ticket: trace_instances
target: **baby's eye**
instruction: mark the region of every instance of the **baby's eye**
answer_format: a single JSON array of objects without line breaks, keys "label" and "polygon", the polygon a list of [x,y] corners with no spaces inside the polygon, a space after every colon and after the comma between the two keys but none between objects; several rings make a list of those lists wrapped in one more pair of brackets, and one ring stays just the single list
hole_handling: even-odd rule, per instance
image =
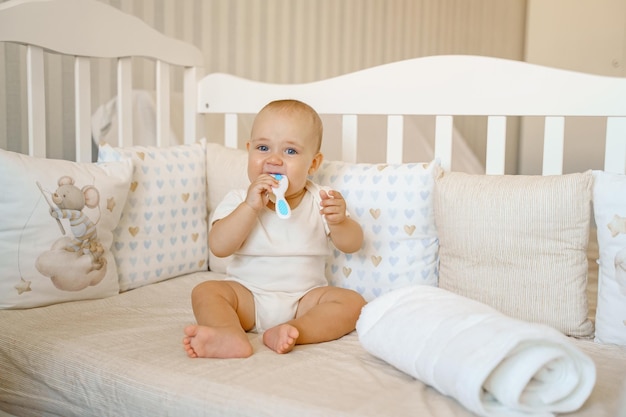
[{"label": "baby's eye", "polygon": [[257,148],[259,151],[265,152],[269,150],[268,146],[264,145],[261,145],[257,146]]},{"label": "baby's eye", "polygon": [[289,155],[296,155],[298,153],[295,149],[291,148],[287,148],[285,152]]}]

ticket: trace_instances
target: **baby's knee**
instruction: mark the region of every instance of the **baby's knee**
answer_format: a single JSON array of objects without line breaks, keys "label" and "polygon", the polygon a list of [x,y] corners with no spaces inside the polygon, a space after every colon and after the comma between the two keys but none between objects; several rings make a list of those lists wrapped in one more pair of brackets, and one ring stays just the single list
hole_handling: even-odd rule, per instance
[{"label": "baby's knee", "polygon": [[196,285],[193,289],[191,295],[193,301],[201,301],[210,298],[219,297],[231,301],[242,298],[243,295],[250,292],[238,283],[226,280],[208,280]]},{"label": "baby's knee", "polygon": [[355,291],[351,291],[351,301],[360,314],[361,309],[367,304],[367,302],[361,294]]},{"label": "baby's knee", "polygon": [[361,310],[367,303],[363,296],[357,292],[353,290],[347,289],[341,289],[338,295],[343,305],[357,316],[360,314]]},{"label": "baby's knee", "polygon": [[192,300],[205,299],[208,295],[220,292],[220,289],[222,282],[218,281],[205,281],[193,287],[191,294]]},{"label": "baby's knee", "polygon": [[348,289],[344,289],[343,294],[344,297],[355,304],[363,306],[366,304],[366,300],[364,298],[361,294],[354,290]]}]

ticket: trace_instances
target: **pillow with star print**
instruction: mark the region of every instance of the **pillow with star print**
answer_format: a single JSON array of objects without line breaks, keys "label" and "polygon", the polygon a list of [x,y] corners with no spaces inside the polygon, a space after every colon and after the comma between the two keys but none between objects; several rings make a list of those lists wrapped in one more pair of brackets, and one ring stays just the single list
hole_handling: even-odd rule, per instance
[{"label": "pillow with star print", "polygon": [[597,226],[597,240],[599,251],[599,275],[597,305],[595,320],[595,342],[626,346],[626,175],[613,173],[597,170],[593,170],[593,210],[595,222]]},{"label": "pillow with star print", "polygon": [[112,251],[118,266],[120,290],[125,291],[185,274],[208,269],[206,174],[205,142],[167,147],[138,146],[115,148],[106,144],[100,146],[98,157],[100,161],[115,161],[130,157],[134,166],[129,195],[118,226],[114,231]]},{"label": "pillow with star print", "polygon": [[114,229],[117,225],[127,198],[133,166],[129,160],[106,163],[78,163],[61,160],[37,158],[0,149],[0,254],[0,309],[29,308],[76,300],[102,298],[118,294],[119,286],[116,263],[111,251]]},{"label": "pillow with star print", "polygon": [[355,290],[368,301],[392,290],[413,284],[437,285],[438,241],[435,227],[432,200],[435,173],[439,166],[437,161],[430,163],[382,164],[349,163],[337,161],[324,162],[311,179],[315,183],[332,188],[342,193],[351,217],[361,224],[364,234],[364,242],[360,250],[351,254],[345,254],[334,248],[327,262],[326,275],[330,284]]}]

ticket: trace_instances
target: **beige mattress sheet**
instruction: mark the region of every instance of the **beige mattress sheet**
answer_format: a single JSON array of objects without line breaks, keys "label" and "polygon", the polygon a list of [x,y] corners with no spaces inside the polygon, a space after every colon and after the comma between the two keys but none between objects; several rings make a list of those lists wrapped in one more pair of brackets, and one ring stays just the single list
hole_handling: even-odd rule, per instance
[{"label": "beige mattress sheet", "polygon": [[[248,359],[189,359],[181,347],[184,325],[193,322],[189,294],[194,285],[210,277],[212,273],[198,273],[141,288],[108,299],[76,302],[23,311],[0,311],[0,409],[15,415],[34,416],[57,415],[66,416],[302,416],[468,416],[472,415],[456,402],[365,352],[361,347],[355,333],[333,342],[298,347],[288,355],[278,355],[264,347],[259,335],[250,334],[256,353]],[[572,416],[616,416],[626,370],[626,349],[613,346],[601,346],[589,341],[573,341],[584,351],[591,355],[597,365],[598,375],[596,387],[584,407]]]}]

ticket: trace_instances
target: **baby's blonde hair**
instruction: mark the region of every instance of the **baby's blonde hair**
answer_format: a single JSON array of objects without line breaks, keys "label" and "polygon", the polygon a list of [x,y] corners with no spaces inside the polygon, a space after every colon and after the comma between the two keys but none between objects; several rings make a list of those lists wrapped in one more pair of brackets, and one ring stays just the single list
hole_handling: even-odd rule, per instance
[{"label": "baby's blonde hair", "polygon": [[295,112],[310,117],[315,137],[317,141],[316,146],[316,152],[320,152],[323,133],[323,125],[319,114],[309,105],[301,101],[293,99],[282,99],[280,100],[276,100],[269,103],[264,106],[259,113],[260,114],[267,110],[274,111],[280,111]]}]

